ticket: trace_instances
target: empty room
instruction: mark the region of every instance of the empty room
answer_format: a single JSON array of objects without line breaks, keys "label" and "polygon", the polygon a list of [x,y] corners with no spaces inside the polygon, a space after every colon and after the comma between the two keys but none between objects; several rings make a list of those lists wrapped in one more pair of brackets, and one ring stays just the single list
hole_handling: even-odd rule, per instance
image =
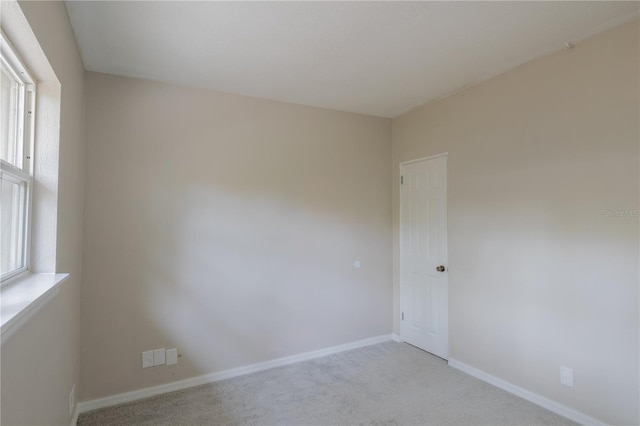
[{"label": "empty room", "polygon": [[640,417],[640,1],[411,2],[397,1],[0,1],[1,47],[0,368],[0,425],[639,425]]}]

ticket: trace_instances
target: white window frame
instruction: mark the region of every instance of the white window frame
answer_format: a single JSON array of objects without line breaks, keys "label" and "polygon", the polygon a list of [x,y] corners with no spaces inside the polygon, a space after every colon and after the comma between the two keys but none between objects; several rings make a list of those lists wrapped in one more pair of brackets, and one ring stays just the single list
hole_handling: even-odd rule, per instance
[{"label": "white window frame", "polygon": [[18,207],[12,214],[22,216],[24,227],[21,237],[20,248],[23,264],[20,268],[5,272],[0,275],[0,285],[5,285],[10,279],[26,273],[30,268],[30,251],[33,183],[34,123],[35,99],[35,91],[36,87],[35,80],[29,72],[4,33],[0,31],[0,60],[3,65],[21,85],[18,97],[18,110],[16,128],[17,132],[16,165],[0,159],[0,178],[23,186],[23,190],[18,194],[20,198]]}]

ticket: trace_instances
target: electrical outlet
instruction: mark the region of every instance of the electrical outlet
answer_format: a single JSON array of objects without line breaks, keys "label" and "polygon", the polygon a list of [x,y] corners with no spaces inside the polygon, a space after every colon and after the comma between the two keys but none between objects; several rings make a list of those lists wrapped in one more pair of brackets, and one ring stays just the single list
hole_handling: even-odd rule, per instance
[{"label": "electrical outlet", "polygon": [[560,380],[561,384],[562,384],[569,387],[574,387],[573,378],[573,370],[570,368],[562,366],[560,366]]},{"label": "electrical outlet", "polygon": [[69,416],[73,416],[74,411],[75,407],[75,384],[73,384],[71,390],[69,394]]},{"label": "electrical outlet", "polygon": [[171,349],[167,349],[166,352],[166,365],[173,365],[177,364],[178,360],[177,348],[173,348]]},{"label": "electrical outlet", "polygon": [[157,366],[166,364],[165,363],[165,348],[161,348],[153,351],[153,366]]},{"label": "electrical outlet", "polygon": [[151,350],[150,351],[146,351],[142,353],[142,368],[146,368],[154,366],[154,352],[155,351]]}]

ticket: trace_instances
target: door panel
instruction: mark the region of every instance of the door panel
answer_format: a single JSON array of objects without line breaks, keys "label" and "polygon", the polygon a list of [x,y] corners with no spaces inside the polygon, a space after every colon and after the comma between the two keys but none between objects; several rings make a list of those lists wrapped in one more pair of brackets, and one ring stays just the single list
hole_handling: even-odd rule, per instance
[{"label": "door panel", "polygon": [[[400,206],[401,212],[401,250],[400,257],[403,320],[402,325],[403,340],[445,359],[448,357],[448,274],[446,270],[447,258],[447,157],[442,156],[401,166],[402,182]],[[441,265],[445,266],[445,272],[439,272],[435,269]]]}]

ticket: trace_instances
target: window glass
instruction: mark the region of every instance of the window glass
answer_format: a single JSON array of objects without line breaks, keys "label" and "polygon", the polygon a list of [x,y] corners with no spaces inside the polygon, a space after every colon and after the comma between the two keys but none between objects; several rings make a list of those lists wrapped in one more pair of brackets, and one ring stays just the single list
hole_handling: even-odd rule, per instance
[{"label": "window glass", "polygon": [[3,64],[1,71],[0,92],[1,92],[0,109],[2,127],[0,127],[0,158],[17,167],[21,168],[22,158],[20,136],[18,129],[19,124],[21,92],[24,90],[24,85],[14,77],[9,69]]},{"label": "window glass", "polygon": [[26,194],[26,183],[22,182],[17,182],[3,173],[1,181],[0,227],[0,269],[3,275],[9,272],[21,269],[25,266],[25,253],[24,240],[25,234]]}]

